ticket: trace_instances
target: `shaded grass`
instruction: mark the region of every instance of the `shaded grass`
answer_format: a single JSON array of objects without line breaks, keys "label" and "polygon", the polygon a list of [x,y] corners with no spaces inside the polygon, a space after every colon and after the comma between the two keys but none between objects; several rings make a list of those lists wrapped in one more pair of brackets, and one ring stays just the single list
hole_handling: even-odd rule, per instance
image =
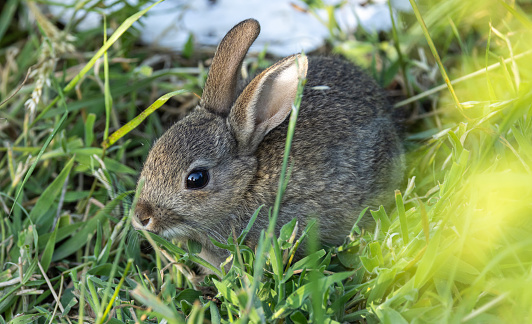
[{"label": "shaded grass", "polygon": [[[0,110],[2,148],[0,152],[0,265],[0,322],[157,322],[263,322],[324,323],[341,322],[530,322],[532,246],[532,173],[531,73],[529,60],[530,16],[525,3],[449,1],[418,1],[420,18],[428,25],[424,32],[412,14],[400,14],[401,26],[393,37],[357,32],[357,39],[339,28],[332,15],[326,23],[330,31],[332,48],[372,70],[377,80],[392,90],[411,88],[424,101],[414,101],[406,141],[408,150],[408,184],[397,190],[395,210],[365,210],[360,217],[373,217],[377,225],[372,233],[355,225],[341,247],[324,248],[311,244],[317,228],[309,226],[296,238],[297,222],[286,224],[278,236],[267,230],[257,254],[244,244],[245,231],[225,245],[235,261],[227,274],[224,269],[200,286],[193,284],[193,264],[206,262],[197,257],[200,247],[191,242],[184,248],[153,235],[132,232],[128,219],[136,176],[152,140],[166,128],[153,108],[164,114],[176,109],[182,116],[195,102],[195,97],[184,92],[200,93],[205,74],[201,67],[193,74],[181,66],[155,71],[143,61],[150,56],[129,42],[127,25],[140,14],[140,7],[126,7],[118,14],[107,17],[108,26],[119,26],[106,42],[102,32],[76,33],[77,41],[69,40],[57,27],[37,28],[28,18],[20,1],[7,2],[16,11],[3,13],[0,29],[27,36],[22,40],[0,38],[1,101],[11,96],[30,66],[39,63],[25,85]],[[455,95],[443,92],[438,66],[447,70],[451,84],[455,80]],[[309,256],[294,263],[292,257],[302,241],[309,238]],[[425,44],[428,37],[442,60],[433,60]],[[33,111],[26,100],[40,88],[41,94]],[[10,15],[28,23],[23,30]],[[93,69],[97,61],[105,66],[102,72]],[[69,53],[68,44],[76,45],[76,53]],[[456,102],[463,107],[462,114],[455,110]],[[264,65],[264,56],[252,65]],[[324,5],[313,3],[311,11]],[[392,38],[400,44],[388,46]],[[67,72],[77,66],[76,74]],[[138,240],[145,235],[147,244]],[[109,59],[98,60],[104,53]]]}]

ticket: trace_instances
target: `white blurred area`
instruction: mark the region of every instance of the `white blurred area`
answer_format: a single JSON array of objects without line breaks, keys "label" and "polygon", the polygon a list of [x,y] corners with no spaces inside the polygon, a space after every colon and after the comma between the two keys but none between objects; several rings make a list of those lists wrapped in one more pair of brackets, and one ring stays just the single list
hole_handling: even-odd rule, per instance
[{"label": "white blurred area", "polygon": [[[253,52],[262,51],[266,45],[269,53],[279,56],[284,56],[302,51],[309,52],[323,45],[329,34],[328,28],[319,20],[326,22],[328,13],[324,11],[318,12],[314,15],[297,8],[307,9],[307,5],[301,0],[167,0],[153,7],[135,26],[141,31],[141,41],[149,46],[161,47],[177,51],[181,51],[192,33],[197,46],[216,46],[230,28],[242,20],[249,18],[256,18],[261,23],[261,34],[249,51]],[[324,3],[332,5],[343,3],[333,12],[343,32],[353,32],[359,25],[369,31],[385,31],[391,29],[391,22],[387,0],[323,0]],[[86,16],[77,27],[83,30],[102,27],[102,16],[95,12],[78,11],[60,6],[49,5],[50,12],[64,22],[68,21],[75,12],[77,19]],[[410,11],[409,0],[390,0],[394,11]],[[105,0],[104,3],[115,3],[115,5],[103,11],[107,16],[125,6],[123,2]],[[73,4],[79,0],[56,0],[55,3]],[[84,7],[90,7],[94,1],[88,1]],[[136,3],[136,0],[126,0],[131,3]]]}]

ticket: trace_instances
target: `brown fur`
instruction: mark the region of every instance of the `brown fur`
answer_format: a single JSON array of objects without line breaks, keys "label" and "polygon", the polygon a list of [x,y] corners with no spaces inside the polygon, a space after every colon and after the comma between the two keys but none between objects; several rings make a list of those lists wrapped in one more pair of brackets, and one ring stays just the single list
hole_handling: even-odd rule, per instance
[{"label": "brown fur", "polygon": [[[266,70],[258,76],[239,94],[232,94],[236,86],[236,75],[232,74],[229,89],[222,97],[209,87],[223,88],[221,73],[226,73],[224,64],[229,64],[228,70],[233,71],[235,66],[239,67],[248,48],[256,37],[258,22],[247,20],[234,27],[220,45],[215,57],[238,56],[230,61],[218,59],[213,62],[202,102],[191,114],[171,127],[154,145],[145,163],[141,176],[145,181],[136,210],[135,226],[183,241],[193,239],[203,244],[201,256],[217,266],[226,258],[226,252],[214,247],[208,237],[223,241],[230,236],[232,226],[239,232],[245,227],[254,211],[261,205],[265,205],[248,237],[248,243],[253,246],[257,243],[260,231],[268,226],[268,210],[274,203],[280,174],[290,109],[295,96],[293,88],[299,77],[306,75],[307,79],[290,154],[291,177],[283,199],[278,221],[278,228],[296,216],[303,229],[311,217],[318,218],[321,241],[328,244],[341,244],[363,207],[390,203],[393,198],[393,190],[398,188],[404,172],[403,150],[391,117],[391,109],[381,89],[359,68],[338,58],[322,57],[291,56]],[[207,168],[210,174],[210,183],[204,189],[190,190],[185,188],[187,174],[198,167]],[[213,108],[215,100],[221,100],[222,105]]]}]

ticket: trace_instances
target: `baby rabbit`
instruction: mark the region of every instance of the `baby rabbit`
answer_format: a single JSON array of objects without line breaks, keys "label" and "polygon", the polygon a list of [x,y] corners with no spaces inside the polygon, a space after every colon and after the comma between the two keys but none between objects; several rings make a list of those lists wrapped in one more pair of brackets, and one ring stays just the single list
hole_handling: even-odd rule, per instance
[{"label": "baby rabbit", "polygon": [[262,72],[241,90],[239,74],[244,57],[261,30],[259,23],[252,18],[239,23],[229,31],[217,48],[199,105],[185,118],[176,123],[156,141],[148,156],[140,177],[144,183],[135,211],[134,226],[179,241],[194,240],[202,244],[201,257],[219,268],[229,253],[214,246],[208,236],[223,242],[235,231],[240,234],[257,208],[264,205],[247,239],[249,246],[256,246],[261,230],[268,227],[268,208],[274,204],[281,168],[289,117],[296,94],[299,78],[307,78],[292,144],[289,163],[291,170],[288,186],[284,194],[277,224],[279,228],[296,216],[302,229],[312,217],[318,219],[320,239],[324,244],[341,245],[363,207],[389,203],[403,176],[404,167],[402,147],[391,114],[391,108],[379,86],[359,68],[338,58],[322,57],[308,57],[298,54],[287,57]]}]

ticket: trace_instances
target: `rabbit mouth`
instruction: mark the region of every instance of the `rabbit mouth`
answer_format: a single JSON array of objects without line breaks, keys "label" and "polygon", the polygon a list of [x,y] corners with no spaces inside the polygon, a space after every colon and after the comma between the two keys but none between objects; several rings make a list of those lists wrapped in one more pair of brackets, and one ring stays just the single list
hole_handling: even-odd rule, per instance
[{"label": "rabbit mouth", "polygon": [[168,239],[176,239],[181,241],[183,240],[190,239],[195,240],[200,242],[205,241],[209,241],[208,237],[211,237],[218,241],[223,243],[227,243],[227,239],[221,234],[219,230],[213,229],[200,224],[195,222],[191,222],[189,223],[182,223],[177,226],[161,229],[158,234]]},{"label": "rabbit mouth", "polygon": [[165,238],[170,239],[179,239],[186,238],[190,236],[190,233],[184,229],[183,229],[182,225],[177,227],[168,228],[161,230],[159,234]]}]

